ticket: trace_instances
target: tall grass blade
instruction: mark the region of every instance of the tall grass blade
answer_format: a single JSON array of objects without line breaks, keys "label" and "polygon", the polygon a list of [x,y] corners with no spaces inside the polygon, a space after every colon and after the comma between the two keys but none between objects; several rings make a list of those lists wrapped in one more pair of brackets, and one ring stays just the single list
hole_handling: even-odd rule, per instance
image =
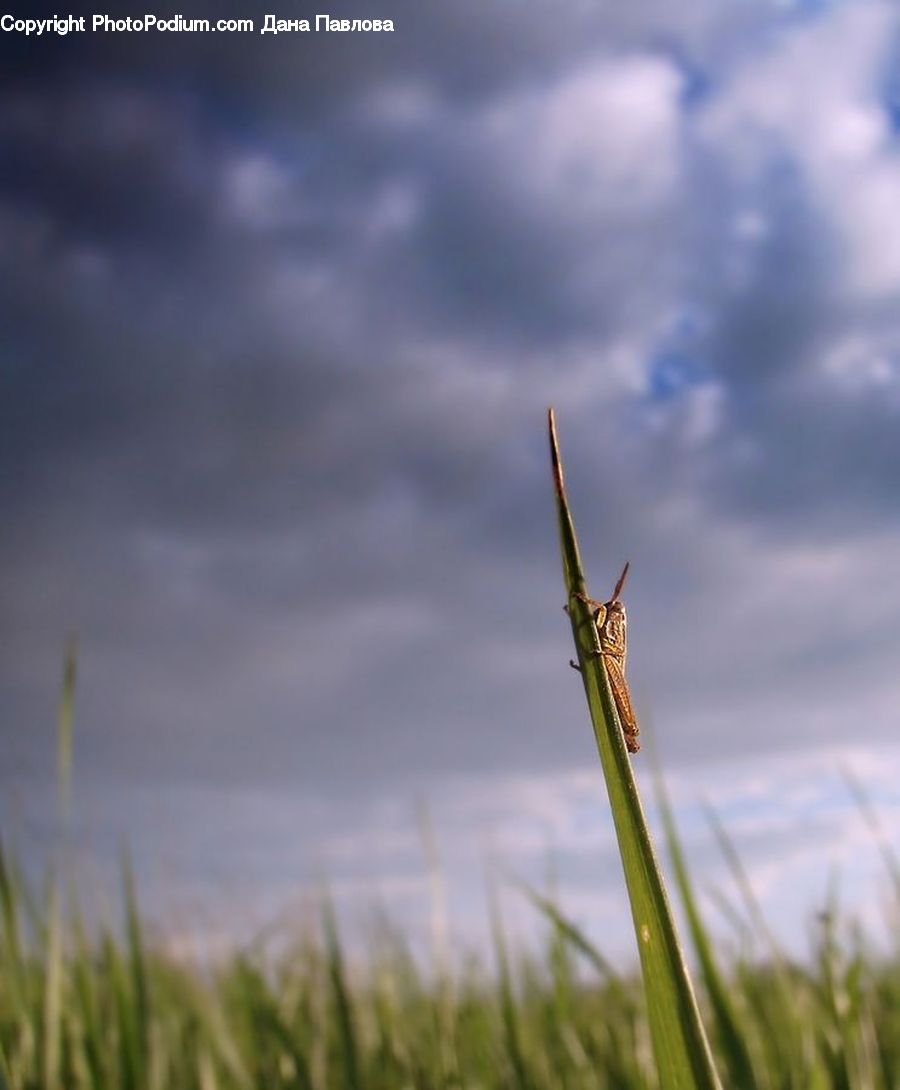
[{"label": "tall grass blade", "polygon": [[343,1066],[343,1084],[350,1090],[362,1090],[361,1070],[351,994],[347,979],[335,908],[330,899],[326,899],[323,911],[323,926],[334,1016],[337,1024],[338,1050]]},{"label": "tall grass blade", "polygon": [[145,952],[130,860],[127,855],[123,858],[122,871],[126,938],[124,951],[109,934],[105,937],[102,947],[105,964],[104,968],[110,982],[112,1006],[117,1025],[119,1080],[123,1090],[147,1090],[150,1041],[150,1004]]},{"label": "tall grass blade", "polygon": [[533,905],[553,926],[557,934],[589,961],[603,979],[613,982],[621,988],[622,983],[615,969],[578,926],[567,917],[563,913],[552,899],[541,894],[523,881],[516,881],[518,886]]},{"label": "tall grass blade", "polygon": [[72,907],[74,946],[71,962],[72,1008],[77,1011],[82,1027],[81,1037],[83,1042],[83,1062],[86,1078],[95,1090],[102,1090],[107,1083],[105,1075],[105,1051],[101,1019],[98,1001],[98,985],[93,954],[74,890],[70,894],[69,902]]},{"label": "tall grass blade", "polygon": [[417,807],[419,825],[429,876],[431,908],[431,942],[434,967],[436,973],[438,1045],[442,1075],[445,1082],[458,1081],[458,1060],[454,1030],[456,995],[451,967],[446,885],[437,842],[427,805],[422,800]]},{"label": "tall grass blade", "polygon": [[784,970],[786,964],[784,955],[766,920],[760,904],[756,897],[740,858],[726,830],[714,809],[708,805],[704,807],[706,815],[723,856],[739,891],[745,910],[757,933],[764,941],[776,966]]},{"label": "tall grass blade", "polygon": [[789,964],[776,938],[770,928],[738,854],[726,830],[712,807],[705,806],[706,815],[741,897],[746,912],[757,934],[764,941],[771,959],[771,985],[762,995],[751,997],[758,1001],[757,1012],[770,1052],[777,1056],[778,1067],[784,1072],[784,1085],[799,1090],[820,1085],[824,1073],[818,1058],[813,1058],[809,1031],[797,1009]]},{"label": "tall grass blade", "polygon": [[58,888],[55,883],[51,889],[47,925],[46,953],[44,979],[43,1028],[42,1042],[43,1062],[43,1084],[46,1090],[55,1090],[60,1084],[60,1064],[61,1056],[63,964],[61,907]]},{"label": "tall grass blade", "polygon": [[58,734],[57,739],[59,811],[64,827],[68,824],[71,800],[72,761],[73,757],[72,732],[77,665],[77,643],[74,636],[69,639],[66,649],[58,715]]},{"label": "tall grass blade", "polygon": [[732,993],[719,966],[710,936],[702,918],[694,891],[661,772],[657,767],[655,771],[656,796],[663,822],[668,851],[692,940],[714,1016],[718,1040],[729,1072],[731,1084],[749,1090],[758,1090],[759,1085],[747,1041],[749,1037],[748,1031],[742,1024],[732,998]]},{"label": "tall grass blade", "polygon": [[11,1067],[1,1040],[0,1043],[0,1090],[13,1090],[14,1078]]},{"label": "tall grass blade", "polygon": [[514,992],[506,940],[499,908],[494,890],[491,888],[489,895],[492,936],[497,959],[500,1010],[508,1059],[515,1078],[515,1086],[521,1090],[529,1090],[532,1084],[529,1076],[524,1053],[519,1011]]},{"label": "tall grass blade", "polygon": [[577,540],[565,489],[553,410],[549,414],[550,444],[565,584],[574,640],[612,811],[632,912],[647,1001],[648,1017],[661,1090],[721,1090],[665,889],[662,874],[657,862],[609,684],[604,660],[595,653],[599,648],[590,608],[575,595],[587,593]]},{"label": "tall grass blade", "polygon": [[880,852],[893,888],[897,906],[900,907],[900,860],[890,844],[886,832],[869,796],[862,783],[848,767],[843,767],[841,771],[844,779]]},{"label": "tall grass blade", "polygon": [[21,886],[21,878],[15,868],[13,860],[7,853],[1,838],[0,841],[0,920],[2,920],[2,955],[6,984],[10,989],[15,986],[15,1000],[24,1006],[24,995],[22,989],[22,979],[25,960],[19,918],[19,890]]}]

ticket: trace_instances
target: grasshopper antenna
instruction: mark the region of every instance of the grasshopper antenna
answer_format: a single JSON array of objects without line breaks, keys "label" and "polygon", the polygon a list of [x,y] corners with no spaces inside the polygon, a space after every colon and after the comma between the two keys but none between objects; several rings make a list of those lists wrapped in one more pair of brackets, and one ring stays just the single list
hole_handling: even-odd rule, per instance
[{"label": "grasshopper antenna", "polygon": [[612,596],[611,601],[617,601],[624,585],[629,568],[630,562],[627,561],[616,585]]}]

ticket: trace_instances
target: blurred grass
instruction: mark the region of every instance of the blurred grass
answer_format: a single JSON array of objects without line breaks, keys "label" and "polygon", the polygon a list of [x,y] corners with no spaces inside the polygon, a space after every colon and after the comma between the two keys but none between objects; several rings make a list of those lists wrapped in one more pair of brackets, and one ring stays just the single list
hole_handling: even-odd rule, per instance
[{"label": "blurred grass", "polygon": [[[414,958],[402,934],[382,919],[365,960],[351,959],[334,907],[325,896],[318,929],[277,949],[258,941],[211,964],[172,957],[149,941],[129,861],[122,862],[121,924],[85,925],[72,884],[64,898],[58,874],[36,887],[28,882],[14,852],[0,838],[0,1090],[452,1090],[656,1090],[662,1086],[654,1057],[646,993],[640,975],[620,971],[554,897],[517,882],[523,900],[546,924],[546,941],[536,953],[513,949],[494,898],[491,905],[494,960],[450,955],[442,940],[425,966]],[[725,830],[710,814],[744,910],[715,890],[744,941],[718,948],[701,912],[701,903],[670,811],[660,788],[664,824],[676,879],[699,965],[699,1002],[710,1026],[715,1060],[734,1090],[895,1090],[900,1084],[900,950],[874,952],[851,920],[842,918],[837,889],[811,929],[809,962],[793,964],[778,947]],[[888,880],[894,879],[894,856],[885,853]],[[875,815],[858,784],[856,797]],[[433,847],[429,866],[439,867]]]},{"label": "blurred grass", "polygon": [[[172,958],[147,940],[130,872],[123,877],[123,919],[119,928],[103,927],[89,938],[76,911],[65,913],[55,883],[35,898],[7,851],[0,862],[0,1085],[6,1090],[232,1090],[300,1090],[426,1088],[647,1090],[661,1086],[653,1057],[644,990],[639,975],[619,972],[554,899],[529,890],[525,894],[546,922],[546,942],[536,953],[513,950],[498,911],[493,910],[494,963],[472,958],[422,966],[401,936],[385,922],[364,962],[350,959],[336,913],[326,900],[318,930],[273,953],[260,944],[236,951],[213,965]],[[699,1000],[709,1020],[716,1059],[732,1087],[766,1090],[894,1090],[900,1083],[900,956],[874,952],[840,911],[836,897],[811,928],[812,959],[803,965],[716,950],[682,857],[678,887],[692,900],[695,937],[708,947],[700,957]]]},{"label": "blurred grass", "polygon": [[68,820],[70,807],[72,770],[72,757],[73,751],[72,732],[77,665],[77,641],[73,635],[69,640],[66,648],[58,714],[57,751],[58,759],[57,778],[59,795],[58,802],[60,817],[64,827]]}]

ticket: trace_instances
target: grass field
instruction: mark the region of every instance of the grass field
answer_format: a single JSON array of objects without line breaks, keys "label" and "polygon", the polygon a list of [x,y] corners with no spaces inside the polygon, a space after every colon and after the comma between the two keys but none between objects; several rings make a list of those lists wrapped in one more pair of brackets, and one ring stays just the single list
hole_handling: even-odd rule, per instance
[{"label": "grass field", "polygon": [[[400,936],[385,923],[364,964],[349,963],[333,913],[325,904],[316,933],[269,950],[260,947],[238,951],[213,967],[168,958],[146,941],[138,904],[126,874],[122,925],[87,937],[73,898],[51,882],[40,897],[27,887],[14,860],[6,855],[0,871],[0,1083],[12,1090],[35,1088],[154,1090],[452,1087],[515,1088],[634,1088],[660,1085],[650,1041],[644,989],[638,974],[621,976],[551,902],[533,893],[533,908],[545,917],[548,941],[541,955],[515,956],[497,924],[491,961],[473,959],[445,972],[416,962]],[[810,937],[815,956],[801,967],[781,957],[759,918],[726,961],[711,945],[698,959],[700,1003],[724,1085],[732,1087],[895,1090],[900,1083],[900,957],[873,953],[851,921],[825,912]],[[698,917],[700,944],[708,935]]]}]

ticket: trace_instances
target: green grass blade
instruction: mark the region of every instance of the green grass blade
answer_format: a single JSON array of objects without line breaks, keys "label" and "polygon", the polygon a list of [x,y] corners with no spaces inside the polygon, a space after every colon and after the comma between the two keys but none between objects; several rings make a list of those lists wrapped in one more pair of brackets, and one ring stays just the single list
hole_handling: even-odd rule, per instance
[{"label": "green grass blade", "polygon": [[313,1082],[307,1057],[300,1037],[289,1023],[261,969],[252,963],[245,954],[238,954],[232,971],[234,992],[237,999],[236,1007],[247,1021],[249,1046],[247,1050],[254,1064],[254,1081],[258,1086],[277,1085],[277,1072],[284,1067],[284,1061],[289,1061],[290,1085],[297,1090],[312,1090]]},{"label": "green grass blade", "polygon": [[707,804],[705,811],[709,823],[738,890],[746,912],[757,934],[764,942],[775,965],[781,970],[786,968],[785,957],[775,937],[769,927],[738,854],[715,810]]},{"label": "green grass blade", "polygon": [[489,893],[491,928],[498,969],[498,986],[500,1010],[508,1062],[515,1079],[515,1086],[521,1090],[530,1090],[532,1085],[525,1058],[520,1021],[520,1012],[515,996],[505,934],[495,892],[492,886]]},{"label": "green grass blade", "polygon": [[756,1076],[746,1033],[734,1004],[731,991],[719,966],[710,936],[701,916],[661,773],[657,768],[655,778],[657,799],[665,831],[668,853],[671,860],[676,882],[705,986],[715,1020],[716,1035],[730,1076],[731,1084],[748,1090],[757,1090],[759,1084]]},{"label": "green grass blade", "polygon": [[0,1041],[0,1090],[13,1090],[14,1082],[14,1078],[10,1064],[3,1046],[2,1041]]},{"label": "green grass blade", "polygon": [[17,1002],[24,1006],[24,1000],[22,994],[22,982],[25,959],[19,919],[19,908],[21,880],[14,867],[12,859],[7,853],[1,838],[0,841],[0,919],[2,926],[0,933],[0,947],[6,985],[11,991],[14,984],[16,988],[15,997]]},{"label": "green grass blade", "polygon": [[123,1090],[147,1090],[148,1078],[150,1032],[150,1004],[145,951],[131,865],[126,853],[122,863],[122,883],[125,914],[125,942],[123,947],[108,933],[102,944],[105,974],[109,982],[117,1044],[118,1082]]},{"label": "green grass blade", "polygon": [[889,841],[883,826],[869,796],[862,783],[847,766],[841,770],[845,782],[880,852],[894,891],[896,905],[900,907],[900,862]]},{"label": "green grass blade", "polygon": [[613,983],[621,989],[622,983],[615,969],[578,926],[565,916],[553,900],[541,894],[525,882],[516,880],[516,884],[534,906],[553,926],[556,932],[570,946],[584,956],[586,960],[592,964],[602,979]]},{"label": "green grass blade", "polygon": [[123,864],[123,872],[126,918],[126,930],[131,998],[131,1009],[134,1023],[133,1044],[135,1051],[134,1069],[137,1077],[137,1085],[143,1087],[148,1085],[148,1070],[150,1051],[150,1004],[145,950],[140,919],[135,891],[134,876],[129,858],[126,854]]},{"label": "green grass blade", "polygon": [[43,1053],[42,1075],[44,1088],[54,1090],[59,1084],[62,1030],[62,996],[63,974],[62,926],[60,899],[58,887],[54,884],[51,890],[48,914],[45,969],[44,974],[43,1033],[42,1049]]},{"label": "green grass blade", "polygon": [[68,824],[71,798],[72,756],[72,729],[77,666],[77,642],[73,636],[69,641],[66,649],[58,715],[58,734],[57,741],[59,808],[60,818],[64,825]]},{"label": "green grass blade", "polygon": [[74,945],[71,969],[72,987],[72,1007],[77,1010],[82,1029],[81,1034],[84,1070],[90,1085],[95,1090],[102,1090],[106,1082],[104,1056],[105,1052],[102,1025],[98,1002],[96,973],[92,951],[74,890],[71,890],[69,899],[73,916],[72,926]]},{"label": "green grass blade", "polygon": [[817,1060],[812,1059],[808,1042],[810,1035],[809,1027],[798,1013],[789,964],[776,938],[769,927],[740,858],[725,828],[712,807],[705,806],[706,816],[734,881],[755,933],[764,943],[771,961],[771,982],[762,995],[764,1006],[758,1009],[758,1015],[769,1050],[778,1056],[778,1067],[784,1074],[784,1086],[807,1088],[818,1085],[821,1071]]},{"label": "green grass blade", "polygon": [[574,639],[610,802],[632,910],[647,1001],[648,1017],[661,1090],[719,1090],[720,1086],[654,850],[609,685],[604,660],[594,653],[599,647],[589,608],[574,595],[587,593],[575,531],[566,496],[553,412],[549,411],[550,442],[564,575]]},{"label": "green grass blade", "polygon": [[343,1069],[343,1081],[348,1090],[360,1090],[363,1086],[358,1042],[350,988],[344,964],[343,952],[338,927],[336,911],[330,899],[326,899],[323,909],[323,925],[334,1018],[337,1030],[338,1051]]}]

